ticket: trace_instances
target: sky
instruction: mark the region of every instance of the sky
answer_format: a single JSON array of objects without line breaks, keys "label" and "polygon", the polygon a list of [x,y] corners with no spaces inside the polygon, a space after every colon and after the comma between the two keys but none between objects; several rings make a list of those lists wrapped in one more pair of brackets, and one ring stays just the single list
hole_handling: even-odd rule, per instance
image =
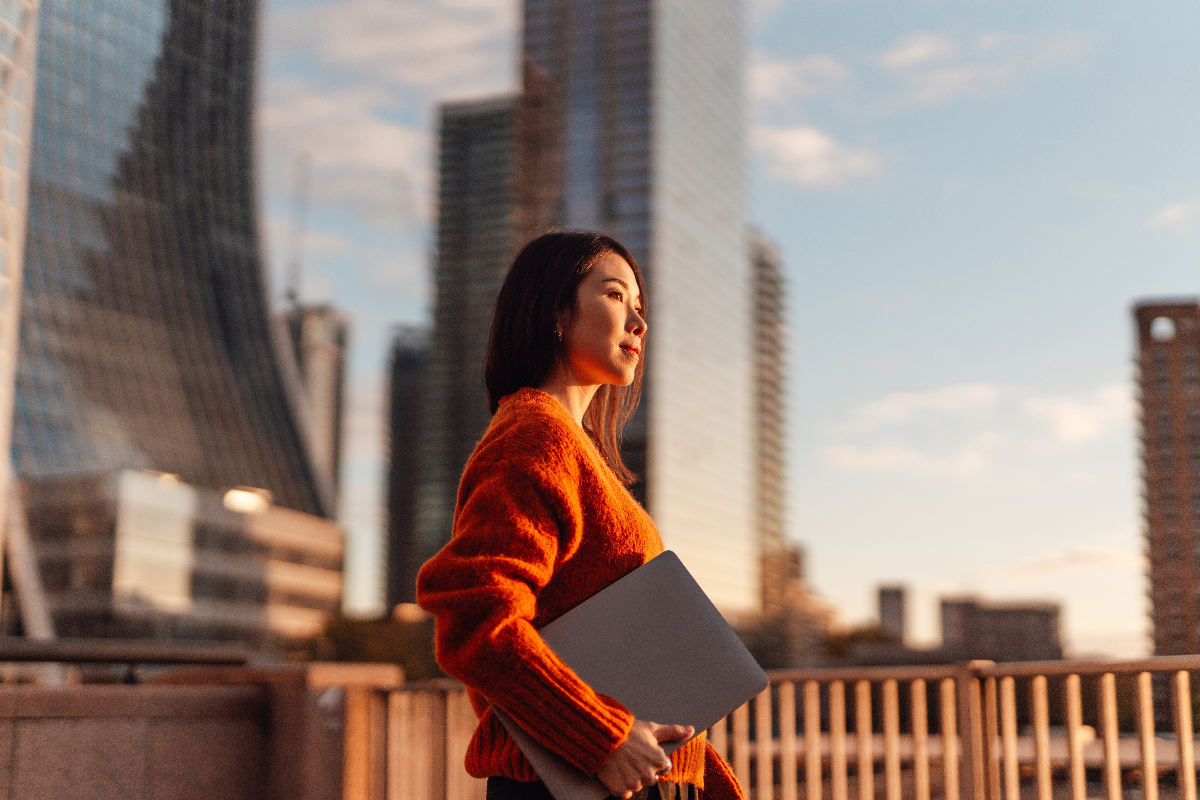
[{"label": "sky", "polygon": [[[1106,0],[758,0],[747,5],[747,171],[751,219],[780,245],[787,277],[789,320],[789,533],[806,550],[807,582],[852,625],[874,619],[874,589],[882,582],[908,585],[912,637],[920,643],[938,639],[938,597],[970,593],[989,600],[1051,600],[1063,603],[1067,652],[1136,656],[1148,650],[1130,303],[1139,297],[1200,294],[1200,6],[1171,0],[1146,5]],[[335,303],[354,315],[342,519],[350,534],[346,610],[368,614],[380,608],[380,521],[386,352],[390,326],[428,321],[436,103],[514,91],[518,3],[508,0],[266,0],[258,106],[259,164],[268,256],[282,297],[284,264],[302,240],[302,296]],[[301,153],[312,159],[311,205],[302,239],[297,239],[294,208]]]}]

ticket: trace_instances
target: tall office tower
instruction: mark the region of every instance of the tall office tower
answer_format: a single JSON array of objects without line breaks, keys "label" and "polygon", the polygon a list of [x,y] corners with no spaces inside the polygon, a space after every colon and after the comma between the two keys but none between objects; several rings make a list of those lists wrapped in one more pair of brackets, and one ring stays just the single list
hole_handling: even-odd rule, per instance
[{"label": "tall office tower", "polygon": [[297,304],[283,314],[291,348],[299,374],[299,403],[302,407],[298,416],[311,459],[319,472],[330,476],[336,492],[342,449],[342,429],[345,387],[345,363],[348,345],[349,322],[345,314],[325,304]]},{"label": "tall office tower", "polygon": [[649,328],[646,383],[642,408],[627,432],[627,461],[645,480],[637,489],[662,532],[666,546],[676,551],[719,608],[733,614],[760,610],[760,544],[755,512],[755,409],[752,293],[745,220],[742,2],[733,0],[526,0],[523,33],[527,96],[547,97],[544,108],[558,120],[543,127],[561,157],[542,175],[548,186],[538,198],[544,224],[604,231],[622,241],[640,262],[648,283]]},{"label": "tall office tower", "polygon": [[[755,501],[756,526],[763,551],[764,567],[764,592],[766,585],[765,575],[773,553],[786,548],[785,489],[785,468],[786,434],[784,422],[786,391],[785,359],[786,337],[786,319],[784,305],[784,282],[778,250],[758,230],[751,229],[749,239],[753,302],[755,461],[756,496]],[[764,606],[769,604],[764,594]]]},{"label": "tall office tower", "polygon": [[389,369],[387,531],[387,580],[385,589],[387,608],[392,609],[398,604],[415,602],[416,575],[422,562],[418,558],[415,546],[416,499],[419,483],[417,464],[419,457],[419,437],[422,427],[422,391],[425,379],[428,348],[428,330],[413,326],[399,326],[392,339]]},{"label": "tall office tower", "polygon": [[[28,195],[29,145],[32,131],[37,42],[38,0],[0,0],[0,152],[3,156],[0,160],[0,453],[10,453],[22,284],[22,270]],[[11,474],[11,459],[0,457],[0,531],[6,518]]]},{"label": "tall office tower", "polygon": [[[126,635],[166,635],[212,622],[214,637],[241,635],[254,642],[316,630],[340,600],[342,533],[332,521],[333,480],[310,461],[272,336],[259,250],[251,133],[258,4],[255,0],[45,0],[41,6],[23,299],[14,424],[14,455],[18,474],[29,488],[30,520],[45,589],[57,621],[92,613],[95,630]],[[82,473],[117,477],[56,493],[38,489]],[[140,585],[136,579],[184,573],[165,594]],[[162,492],[119,476],[163,474]],[[157,508],[172,523],[152,525]],[[254,533],[260,521],[273,532]]]},{"label": "tall office tower", "polygon": [[1139,343],[1139,376],[1141,400],[1142,448],[1147,550],[1149,558],[1154,650],[1157,655],[1200,653],[1200,513],[1200,304],[1196,297],[1140,302],[1133,308]]},{"label": "tall office tower", "polygon": [[420,472],[412,557],[419,566],[449,540],[459,478],[466,461],[491,420],[482,374],[494,300],[516,249],[515,136],[518,99],[507,97],[487,101],[444,105],[440,111],[437,246],[434,264],[435,305],[425,371],[418,459],[412,467]]}]

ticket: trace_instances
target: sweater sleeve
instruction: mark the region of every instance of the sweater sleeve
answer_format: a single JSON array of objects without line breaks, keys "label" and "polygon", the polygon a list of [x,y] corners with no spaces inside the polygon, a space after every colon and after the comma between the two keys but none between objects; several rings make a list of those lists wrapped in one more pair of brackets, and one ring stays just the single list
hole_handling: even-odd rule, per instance
[{"label": "sweater sleeve", "polygon": [[453,539],[421,569],[418,579],[418,602],[435,617],[437,657],[441,667],[505,712],[533,738],[592,776],[627,736],[634,716],[615,699],[596,693],[547,647],[532,625],[539,591],[548,583],[560,556],[571,550],[580,530],[569,503],[548,493],[548,487],[536,484],[526,473],[502,462],[489,468],[460,500]]}]

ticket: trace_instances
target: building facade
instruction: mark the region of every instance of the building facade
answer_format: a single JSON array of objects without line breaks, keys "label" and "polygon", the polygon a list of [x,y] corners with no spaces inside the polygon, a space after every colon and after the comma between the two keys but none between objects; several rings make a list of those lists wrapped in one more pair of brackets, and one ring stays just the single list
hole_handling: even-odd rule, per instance
[{"label": "building facade", "polygon": [[761,549],[755,511],[755,418],[752,283],[745,222],[742,3],[728,0],[526,0],[523,30],[526,97],[547,98],[539,107],[554,120],[535,125],[557,146],[558,162],[542,172],[553,185],[537,198],[541,225],[596,230],[611,234],[630,249],[646,276],[649,309],[646,378],[642,406],[626,432],[626,461],[644,480],[634,491],[651,512],[668,548],[675,550],[719,608],[733,614],[761,609]]},{"label": "building facade", "polygon": [[210,487],[255,486],[271,491],[279,505],[319,516],[331,512],[332,496],[311,465],[281,373],[266,304],[252,173],[251,117],[258,4],[252,0],[207,0],[185,4],[153,0],[47,0],[41,7],[38,87],[29,188],[29,213],[14,432],[17,473],[26,478],[143,467],[179,475],[186,483]]},{"label": "building facade", "polygon": [[[39,0],[0,0],[0,168],[0,454],[11,451],[13,409],[14,405],[28,202],[28,176],[34,106]],[[0,459],[0,531],[7,519],[12,470],[10,459]]]},{"label": "building facade", "polygon": [[519,100],[507,97],[478,102],[446,104],[440,109],[437,245],[432,274],[435,291],[434,316],[424,368],[418,455],[409,467],[419,473],[410,557],[418,567],[449,540],[459,479],[469,456],[491,421],[482,377],[492,311],[502,280],[516,251],[515,126]]},{"label": "building facade", "polygon": [[1141,403],[1144,519],[1149,570],[1154,649],[1156,655],[1200,653],[1200,298],[1178,298],[1138,303],[1133,310],[1138,340],[1138,377]]},{"label": "building facade", "polygon": [[[34,109],[12,453],[28,502],[28,528],[57,627],[76,633],[189,631],[194,638],[231,638],[230,627],[203,612],[199,598],[222,598],[246,616],[270,618],[272,601],[250,572],[323,570],[309,621],[335,612],[340,594],[341,531],[332,520],[335,484],[307,450],[295,366],[269,312],[258,238],[251,123],[259,3],[254,0],[44,0],[38,22],[37,103]],[[121,564],[123,507],[139,504],[130,475],[166,475],[165,493],[192,497],[198,508],[241,498],[260,499],[218,512],[236,515],[217,524],[221,546],[199,544],[211,527],[204,513],[178,511],[163,529],[178,535],[164,563],[187,563],[182,542],[189,536],[195,570],[126,570]],[[168,580],[175,600],[155,599],[157,613],[176,615],[172,623],[137,628],[127,599],[139,581]],[[277,522],[284,539],[316,530],[325,554],[318,565],[301,545],[256,550],[249,518]],[[97,579],[109,594],[112,625],[75,625],[78,587],[94,587]],[[116,554],[107,567],[63,568],[107,551]],[[253,568],[233,557],[198,555],[222,550],[252,555]],[[111,524],[89,523],[91,506],[104,507]],[[279,635],[315,627],[283,624]],[[260,643],[268,639],[247,632],[245,641]],[[135,541],[130,552],[158,546]]]},{"label": "building facade", "polygon": [[416,547],[416,506],[420,474],[416,465],[421,455],[422,403],[428,353],[428,330],[413,326],[400,326],[392,338],[389,366],[387,525],[387,578],[385,590],[386,609],[393,609],[400,603],[414,603],[416,599],[416,577],[422,561]]}]

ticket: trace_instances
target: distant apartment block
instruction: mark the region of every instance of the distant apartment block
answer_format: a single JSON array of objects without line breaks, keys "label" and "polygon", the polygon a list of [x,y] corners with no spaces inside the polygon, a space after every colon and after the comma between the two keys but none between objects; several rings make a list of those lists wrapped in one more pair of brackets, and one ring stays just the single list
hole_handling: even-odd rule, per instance
[{"label": "distant apartment block", "polygon": [[1176,298],[1141,302],[1133,307],[1138,341],[1138,376],[1141,402],[1144,520],[1149,570],[1154,649],[1156,655],[1200,653],[1200,507],[1200,307],[1198,298]]},{"label": "distant apartment block", "polygon": [[1000,661],[1024,661],[1055,660],[1063,658],[1060,637],[1060,607],[1054,603],[1027,602],[991,603],[969,598],[945,598],[941,600],[942,649],[962,659],[973,658]]}]

